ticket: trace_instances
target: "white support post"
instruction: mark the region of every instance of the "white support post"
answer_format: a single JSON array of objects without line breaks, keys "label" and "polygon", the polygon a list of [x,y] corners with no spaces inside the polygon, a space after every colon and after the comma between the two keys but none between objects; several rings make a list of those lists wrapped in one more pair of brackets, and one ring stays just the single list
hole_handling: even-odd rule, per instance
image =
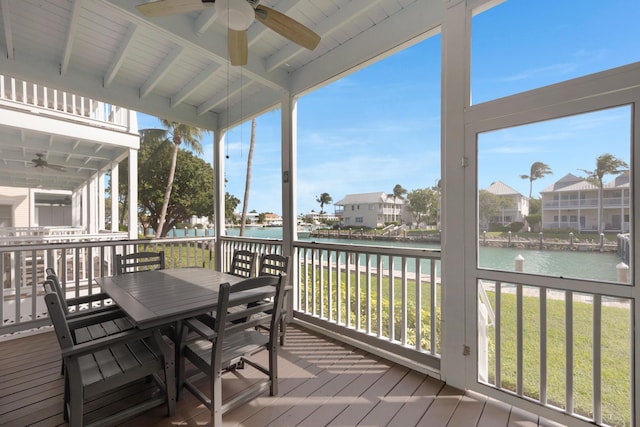
[{"label": "white support post", "polygon": [[297,171],[296,167],[297,149],[297,102],[291,96],[289,92],[283,91],[281,98],[281,154],[282,158],[281,163],[282,203],[283,225],[283,255],[288,256],[292,254],[293,250],[293,242],[296,238],[297,227],[296,214],[296,191],[295,178]]},{"label": "white support post", "polygon": [[213,139],[214,145],[213,149],[214,181],[214,198],[215,202],[214,207],[215,220],[214,223],[216,239],[215,262],[216,269],[220,270],[222,265],[222,242],[220,238],[225,232],[225,197],[224,148],[224,141],[227,131],[216,129],[213,133]]},{"label": "white support post", "polygon": [[138,220],[137,215],[138,193],[138,149],[129,149],[129,203],[128,210],[129,222],[128,227],[129,239],[136,239],[138,234]]},{"label": "white support post", "polygon": [[119,232],[119,168],[119,163],[115,162],[111,166],[111,178],[110,176],[111,184],[111,232]]},{"label": "white support post", "polygon": [[477,323],[476,309],[478,301],[475,295],[476,285],[467,282],[464,265],[471,249],[475,251],[475,217],[468,218],[468,212],[475,212],[475,207],[466,205],[470,202],[465,186],[470,182],[464,179],[468,163],[465,147],[464,111],[469,99],[469,34],[470,18],[464,1],[453,0],[446,3],[445,17],[442,28],[442,122],[441,160],[443,189],[442,224],[442,299],[442,334],[443,338],[441,376],[449,385],[465,389],[467,379],[474,377],[477,355],[471,344],[476,343],[475,329],[467,331],[468,325]]}]

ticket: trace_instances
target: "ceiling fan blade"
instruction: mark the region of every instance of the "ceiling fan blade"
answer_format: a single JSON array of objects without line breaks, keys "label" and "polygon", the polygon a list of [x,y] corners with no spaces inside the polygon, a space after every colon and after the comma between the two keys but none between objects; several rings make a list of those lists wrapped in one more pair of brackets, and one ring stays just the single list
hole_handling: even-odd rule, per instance
[{"label": "ceiling fan blade", "polygon": [[139,4],[135,7],[139,12],[148,17],[155,17],[199,11],[203,10],[208,7],[212,7],[215,3],[211,2],[203,2],[200,0],[160,0]]},{"label": "ceiling fan blade", "polygon": [[255,10],[255,15],[256,19],[272,30],[295,43],[310,50],[314,50],[320,41],[321,37],[312,30],[295,20],[273,9],[264,6],[258,5]]},{"label": "ceiling fan blade", "polygon": [[64,166],[58,165],[54,165],[46,163],[44,166],[57,171],[62,172],[66,172],[66,168]]},{"label": "ceiling fan blade", "polygon": [[238,31],[228,28],[228,45],[229,57],[231,65],[236,66],[246,65],[248,60],[248,45],[247,32],[246,30]]}]

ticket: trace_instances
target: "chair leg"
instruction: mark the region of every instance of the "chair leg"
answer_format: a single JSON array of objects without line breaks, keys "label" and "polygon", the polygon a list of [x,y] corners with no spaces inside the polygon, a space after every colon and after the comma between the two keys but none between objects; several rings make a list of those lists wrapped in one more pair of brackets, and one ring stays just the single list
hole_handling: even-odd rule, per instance
[{"label": "chair leg", "polygon": [[69,406],[70,410],[69,417],[69,427],[81,427],[84,425],[83,420],[83,414],[84,392],[78,369],[77,375],[73,375],[73,372],[68,372],[70,387],[70,399]]},{"label": "chair leg", "polygon": [[213,374],[213,378],[211,378],[211,416],[212,426],[219,427],[217,426],[222,426],[222,376],[219,370]]},{"label": "chair leg", "polygon": [[280,319],[280,332],[279,330],[280,336],[280,346],[284,346],[285,344],[286,326],[286,316],[282,315]]},{"label": "chair leg", "polygon": [[167,398],[168,414],[169,416],[173,416],[175,412],[176,392],[176,378],[175,380],[176,369],[174,359],[174,355],[172,351],[164,341],[159,330],[156,330],[153,335],[156,344],[163,353],[164,365],[164,371],[166,391]]}]

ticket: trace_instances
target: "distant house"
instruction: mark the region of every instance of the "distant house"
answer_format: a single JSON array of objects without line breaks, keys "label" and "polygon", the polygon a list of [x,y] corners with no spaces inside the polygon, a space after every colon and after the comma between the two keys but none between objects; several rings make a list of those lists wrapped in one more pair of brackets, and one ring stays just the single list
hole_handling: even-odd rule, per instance
[{"label": "distant house", "polygon": [[[582,231],[597,231],[599,222],[598,195],[599,187],[583,178],[568,174],[540,192],[542,199],[542,223],[543,229],[550,229],[567,228]],[[625,171],[603,186],[603,207],[601,223],[604,231],[613,232],[628,232],[629,226],[630,193],[629,172]]]},{"label": "distant house", "polygon": [[411,216],[407,209],[407,200],[398,197],[394,199],[393,195],[389,195],[383,192],[377,192],[375,193],[350,194],[334,204],[337,208],[335,213],[342,216],[342,222],[344,226],[365,227],[375,228],[383,226],[388,223],[393,222],[406,223],[412,220]]},{"label": "distant house", "polygon": [[317,225],[323,223],[332,223],[339,222],[343,219],[341,216],[335,213],[327,213],[329,212],[320,213],[312,211],[311,213],[304,215],[304,220],[309,223]]},{"label": "distant house", "polygon": [[264,225],[271,227],[279,227],[283,226],[283,220],[281,216],[273,213],[265,213],[264,216]]},{"label": "distant house", "polygon": [[489,218],[489,223],[494,223],[503,225],[507,225],[513,222],[524,222],[526,217],[529,213],[529,199],[511,187],[500,181],[495,181],[485,190],[507,201],[501,205],[498,214]]}]

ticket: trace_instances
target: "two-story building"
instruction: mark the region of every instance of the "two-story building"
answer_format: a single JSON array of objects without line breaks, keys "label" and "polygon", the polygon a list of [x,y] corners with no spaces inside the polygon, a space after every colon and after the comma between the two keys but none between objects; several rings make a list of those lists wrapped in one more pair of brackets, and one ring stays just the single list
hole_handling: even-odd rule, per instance
[{"label": "two-story building", "polygon": [[396,222],[400,223],[411,222],[411,216],[406,207],[408,203],[404,198],[397,197],[381,192],[371,193],[349,194],[339,201],[335,203],[336,208],[336,215],[341,215],[343,226],[378,228],[392,222]]},{"label": "two-story building", "polygon": [[543,229],[553,229],[564,228],[573,229],[579,232],[595,232],[599,230],[598,223],[602,225],[601,231],[612,232],[629,232],[630,186],[629,172],[627,171],[604,184],[602,191],[602,210],[599,209],[599,187],[585,179],[569,173],[540,192],[542,199],[542,223]]}]

